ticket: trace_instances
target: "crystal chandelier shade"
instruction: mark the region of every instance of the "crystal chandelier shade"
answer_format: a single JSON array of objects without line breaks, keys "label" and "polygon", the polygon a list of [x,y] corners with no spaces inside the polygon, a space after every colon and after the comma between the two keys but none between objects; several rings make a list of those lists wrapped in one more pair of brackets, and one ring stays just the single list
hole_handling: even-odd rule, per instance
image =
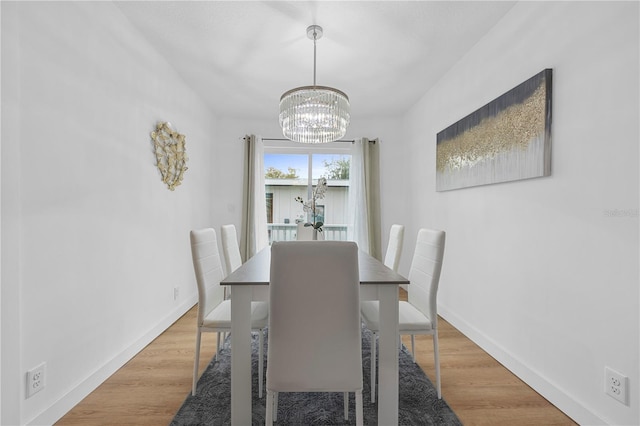
[{"label": "crystal chandelier shade", "polygon": [[281,97],[279,121],[285,137],[296,142],[307,143],[325,143],[337,140],[344,136],[350,120],[349,102],[346,94],[333,88],[321,86],[305,86],[288,91]]},{"label": "crystal chandelier shade", "polygon": [[303,143],[326,143],[336,141],[344,136],[350,121],[350,108],[348,96],[344,92],[330,87],[315,85],[316,51],[315,44],[317,39],[322,35],[322,28],[313,24],[307,30],[307,35],[314,40],[314,86],[303,86],[285,92],[280,99],[280,105],[279,122],[285,137],[293,141]]}]

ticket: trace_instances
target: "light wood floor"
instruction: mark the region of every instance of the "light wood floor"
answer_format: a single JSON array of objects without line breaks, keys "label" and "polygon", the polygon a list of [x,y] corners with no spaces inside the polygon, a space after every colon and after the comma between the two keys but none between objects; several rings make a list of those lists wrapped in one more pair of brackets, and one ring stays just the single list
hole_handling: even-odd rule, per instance
[{"label": "light wood floor", "polygon": [[[194,307],[142,351],[63,417],[56,425],[168,425],[190,391],[194,355],[196,311]],[[443,397],[465,425],[577,425],[572,420],[515,376],[444,320],[439,321],[439,338]],[[416,336],[416,360],[434,383],[435,381],[431,336]],[[214,355],[216,344],[216,333],[203,333],[200,363],[200,374]],[[404,337],[405,345],[410,345],[410,337]],[[406,293],[401,289],[401,299],[406,297]]]}]

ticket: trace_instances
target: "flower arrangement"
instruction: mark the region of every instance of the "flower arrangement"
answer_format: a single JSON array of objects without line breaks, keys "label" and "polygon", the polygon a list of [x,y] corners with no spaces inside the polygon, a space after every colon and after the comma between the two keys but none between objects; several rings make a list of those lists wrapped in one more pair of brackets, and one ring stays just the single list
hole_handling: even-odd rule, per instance
[{"label": "flower arrangement", "polygon": [[316,202],[319,199],[323,199],[325,195],[327,188],[327,181],[325,177],[319,178],[316,186],[313,190],[311,199],[305,201],[299,196],[294,200],[302,204],[304,212],[311,213],[311,218],[312,222],[308,222],[303,225],[306,227],[311,226],[315,230],[322,232],[323,221],[317,221]]}]

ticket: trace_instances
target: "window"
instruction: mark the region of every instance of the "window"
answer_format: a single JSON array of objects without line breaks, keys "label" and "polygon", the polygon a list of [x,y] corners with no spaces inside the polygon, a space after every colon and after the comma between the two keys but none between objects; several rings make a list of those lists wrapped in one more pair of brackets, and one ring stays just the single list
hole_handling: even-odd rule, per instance
[{"label": "window", "polygon": [[347,240],[347,212],[349,188],[349,171],[351,159],[351,143],[339,142],[317,146],[302,145],[289,142],[273,142],[265,141],[264,165],[265,169],[265,193],[267,197],[269,244],[275,241],[296,240],[297,223],[312,221],[311,215],[304,212],[302,204],[296,201],[296,197],[300,197],[304,200],[310,199],[313,189],[320,177],[327,178],[328,186],[324,199],[319,200],[316,211],[317,219],[323,222],[324,237],[328,240]]}]

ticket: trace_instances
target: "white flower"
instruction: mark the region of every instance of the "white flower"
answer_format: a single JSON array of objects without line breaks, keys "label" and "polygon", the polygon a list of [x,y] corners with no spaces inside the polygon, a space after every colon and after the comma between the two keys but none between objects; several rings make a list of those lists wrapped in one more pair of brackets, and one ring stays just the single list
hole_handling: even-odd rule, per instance
[{"label": "white flower", "polygon": [[319,177],[316,187],[313,192],[313,198],[314,200],[319,199],[323,199],[326,191],[327,189],[327,182],[326,178],[322,177],[320,179]]},{"label": "white flower", "polygon": [[321,222],[316,222],[316,200],[320,199],[324,199],[325,193],[327,190],[327,181],[325,177],[320,177],[315,188],[313,190],[311,199],[305,201],[299,196],[295,197],[295,201],[299,202],[302,204],[304,212],[312,214],[313,223],[308,223],[307,226],[312,226],[322,232],[321,226],[324,224]]}]

